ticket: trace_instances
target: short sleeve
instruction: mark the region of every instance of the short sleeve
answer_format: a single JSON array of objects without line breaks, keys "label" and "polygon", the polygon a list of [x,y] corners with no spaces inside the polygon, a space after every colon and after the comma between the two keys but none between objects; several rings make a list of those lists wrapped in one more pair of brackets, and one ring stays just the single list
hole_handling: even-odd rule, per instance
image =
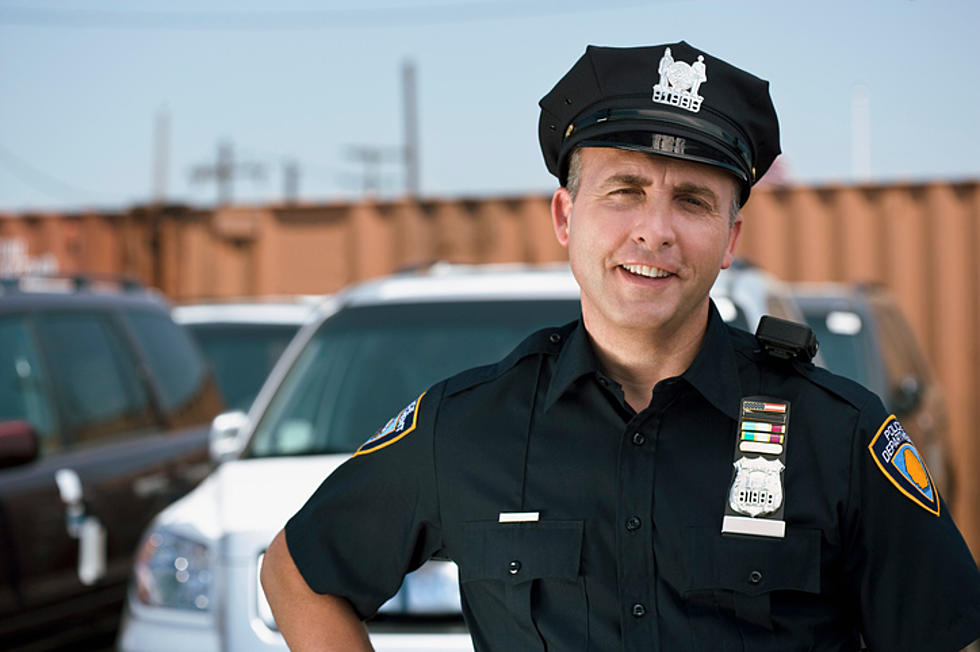
[{"label": "short sleeve", "polygon": [[955,652],[980,637],[980,573],[921,456],[897,419],[887,413],[876,397],[861,412],[852,447],[852,474],[848,512],[850,552],[847,556],[848,576],[859,585],[852,588],[860,598],[862,632],[870,650]]},{"label": "short sleeve", "polygon": [[356,453],[327,477],[305,504],[285,525],[285,535],[290,554],[308,585],[317,593],[347,597],[362,620],[372,616],[382,604],[398,590],[405,574],[417,568],[441,547],[433,452],[433,427],[438,409],[437,390],[422,395],[386,423],[358,449]]}]

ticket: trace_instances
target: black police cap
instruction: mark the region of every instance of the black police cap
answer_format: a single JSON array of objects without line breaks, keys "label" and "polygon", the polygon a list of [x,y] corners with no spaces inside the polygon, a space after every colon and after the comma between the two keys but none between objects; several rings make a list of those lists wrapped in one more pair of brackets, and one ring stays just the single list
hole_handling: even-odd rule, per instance
[{"label": "black police cap", "polygon": [[717,166],[732,172],[741,182],[741,204],[748,199],[750,187],[763,176],[780,151],[778,121],[770,96],[768,82],[682,42],[655,46],[626,48],[588,46],[585,53],[540,102],[539,140],[548,170],[566,185],[569,155],[578,146],[615,147],[669,156]]}]

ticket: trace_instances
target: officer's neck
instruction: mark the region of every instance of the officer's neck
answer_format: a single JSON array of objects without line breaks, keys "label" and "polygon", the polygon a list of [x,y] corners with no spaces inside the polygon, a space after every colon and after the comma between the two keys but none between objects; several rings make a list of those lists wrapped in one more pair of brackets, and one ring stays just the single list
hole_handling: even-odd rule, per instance
[{"label": "officer's neck", "polygon": [[583,314],[586,328],[599,363],[605,373],[622,386],[627,403],[638,412],[646,408],[652,399],[652,392],[657,383],[664,379],[679,376],[690,366],[697,354],[706,333],[707,317],[695,321],[681,329],[636,329],[605,326],[602,322],[593,323]]}]

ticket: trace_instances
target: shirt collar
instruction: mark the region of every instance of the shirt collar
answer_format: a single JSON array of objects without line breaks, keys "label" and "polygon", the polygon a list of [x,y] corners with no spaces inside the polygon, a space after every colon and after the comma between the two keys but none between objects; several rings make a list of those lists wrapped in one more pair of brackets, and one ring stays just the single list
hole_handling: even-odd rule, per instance
[{"label": "shirt collar", "polygon": [[724,414],[734,420],[738,420],[742,393],[736,356],[728,328],[718,312],[712,300],[709,309],[709,317],[705,336],[699,351],[691,365],[681,376],[708,401]]},{"label": "shirt collar", "polygon": [[[710,303],[708,324],[703,342],[692,364],[681,376],[707,400],[724,414],[735,420],[739,418],[739,405],[741,390],[734,350],[726,325],[720,316],[712,300]],[[555,370],[546,395],[544,407],[546,412],[570,386],[583,376],[600,372],[598,361],[581,319],[570,332],[557,360]]]},{"label": "shirt collar", "polygon": [[545,400],[544,408],[546,412],[570,386],[582,376],[599,372],[600,368],[583,323],[580,319],[568,335],[566,341],[559,354]]}]

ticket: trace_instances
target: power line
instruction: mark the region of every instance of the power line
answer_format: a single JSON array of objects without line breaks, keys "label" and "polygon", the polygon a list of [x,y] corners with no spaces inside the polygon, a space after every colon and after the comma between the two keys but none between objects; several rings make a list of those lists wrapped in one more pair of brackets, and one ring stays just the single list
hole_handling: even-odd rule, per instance
[{"label": "power line", "polygon": [[52,199],[67,201],[74,201],[80,199],[91,199],[94,193],[79,188],[37,168],[2,145],[0,145],[0,164],[20,180],[35,190]]},{"label": "power line", "polygon": [[404,148],[392,146],[360,145],[350,145],[347,149],[347,157],[357,163],[363,164],[363,173],[361,177],[361,190],[364,196],[375,197],[379,195],[383,189],[382,165],[386,163],[404,164]]},{"label": "power line", "polygon": [[237,176],[247,176],[254,180],[260,180],[264,178],[264,167],[260,164],[252,162],[236,162],[234,159],[233,146],[228,140],[218,143],[216,163],[212,164],[200,165],[194,167],[191,172],[191,183],[215,180],[218,191],[218,204],[228,204],[232,199],[233,179]]},{"label": "power line", "polygon": [[410,6],[393,6],[338,10],[298,10],[177,12],[165,11],[77,9],[26,7],[8,7],[0,9],[0,26],[138,30],[213,30],[236,31],[302,30],[326,30],[430,25],[465,22],[553,16],[557,10],[564,14],[616,10],[650,5],[649,1],[629,0],[612,3],[574,2],[562,3],[533,3],[526,0],[482,0],[473,2],[460,2]]}]

